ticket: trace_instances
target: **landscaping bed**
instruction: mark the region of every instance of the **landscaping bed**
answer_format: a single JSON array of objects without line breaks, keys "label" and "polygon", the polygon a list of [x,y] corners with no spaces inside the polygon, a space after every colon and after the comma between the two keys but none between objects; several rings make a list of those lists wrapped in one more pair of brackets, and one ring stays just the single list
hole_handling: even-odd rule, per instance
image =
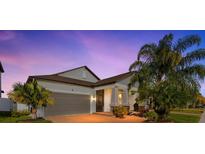
[{"label": "landscaping bed", "polygon": [[43,119],[44,118],[33,119],[32,120],[30,116],[26,116],[12,117],[4,116],[0,116],[0,123],[50,123],[51,121]]},{"label": "landscaping bed", "polygon": [[29,112],[28,111],[24,111],[18,112],[12,111],[14,112],[0,112],[0,123],[47,123],[51,122],[51,121],[43,119],[43,118],[32,119]]}]

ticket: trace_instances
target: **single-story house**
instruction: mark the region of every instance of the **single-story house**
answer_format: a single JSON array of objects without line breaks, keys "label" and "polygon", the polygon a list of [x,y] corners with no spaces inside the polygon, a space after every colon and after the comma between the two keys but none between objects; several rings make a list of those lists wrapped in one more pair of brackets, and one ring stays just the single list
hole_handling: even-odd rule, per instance
[{"label": "single-story house", "polygon": [[[50,105],[44,109],[44,116],[58,115],[77,114],[85,113],[104,112],[110,112],[113,106],[121,105],[130,107],[131,110],[133,110],[133,105],[135,102],[135,98],[137,97],[137,93],[133,94],[134,93],[130,91],[137,91],[137,85],[128,90],[128,86],[130,79],[133,74],[132,72],[129,72],[108,78],[102,80],[95,74],[86,66],[83,66],[55,74],[45,75],[29,76],[27,82],[31,81],[32,79],[36,79],[39,84],[49,90],[52,91],[55,102],[53,105]],[[16,108],[21,108],[20,106]]]}]

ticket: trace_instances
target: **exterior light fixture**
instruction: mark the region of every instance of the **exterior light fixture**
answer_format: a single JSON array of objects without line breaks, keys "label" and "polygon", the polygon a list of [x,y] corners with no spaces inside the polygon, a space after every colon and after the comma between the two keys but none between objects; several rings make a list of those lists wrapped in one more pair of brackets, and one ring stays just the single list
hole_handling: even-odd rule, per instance
[{"label": "exterior light fixture", "polygon": [[96,97],[93,95],[91,95],[91,102],[96,101]]},{"label": "exterior light fixture", "polygon": [[120,100],[122,98],[122,94],[120,94],[118,96]]}]

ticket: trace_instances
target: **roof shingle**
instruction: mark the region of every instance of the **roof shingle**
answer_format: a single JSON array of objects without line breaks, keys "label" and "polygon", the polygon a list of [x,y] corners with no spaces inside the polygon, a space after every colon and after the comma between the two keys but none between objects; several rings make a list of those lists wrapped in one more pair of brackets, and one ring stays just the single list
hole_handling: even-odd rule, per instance
[{"label": "roof shingle", "polygon": [[32,80],[33,79],[49,80],[50,81],[60,82],[70,84],[81,85],[79,86],[93,87],[94,83],[86,81],[74,79],[66,77],[64,77],[56,75],[43,75],[39,76],[29,76],[28,80],[27,80],[28,82]]},{"label": "roof shingle", "polygon": [[65,77],[64,77],[57,75],[53,74],[55,75],[45,75],[33,76],[29,76],[28,80],[26,81],[31,81],[33,79],[47,80],[52,81],[65,83],[69,84],[73,84],[83,86],[90,87],[94,88],[92,87],[104,86],[102,85],[112,84],[124,79],[132,75],[132,72],[128,72],[126,73],[125,73],[112,77],[101,80],[99,80],[99,81],[95,83],[81,80]]},{"label": "roof shingle", "polygon": [[126,72],[128,73],[125,73],[115,76],[108,78],[98,81],[95,85],[96,87],[99,86],[110,84],[115,83],[124,79],[132,75],[134,73],[130,72]]}]

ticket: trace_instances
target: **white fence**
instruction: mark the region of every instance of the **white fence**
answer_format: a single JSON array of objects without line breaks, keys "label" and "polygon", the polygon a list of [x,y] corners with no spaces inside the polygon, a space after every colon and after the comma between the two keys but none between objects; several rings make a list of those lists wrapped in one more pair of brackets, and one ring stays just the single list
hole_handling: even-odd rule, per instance
[{"label": "white fence", "polygon": [[[17,111],[22,111],[26,110],[29,111],[30,110],[29,106],[25,104],[17,103]],[[44,108],[43,107],[39,107],[37,110],[37,117],[40,117],[38,118],[43,117],[44,117]]]},{"label": "white fence", "polygon": [[0,98],[0,111],[11,111],[13,107],[13,102],[7,98]]},{"label": "white fence", "polygon": [[[21,111],[28,110],[29,112],[29,107],[27,105],[19,103],[14,104],[12,101],[7,98],[0,98],[0,112],[2,111],[6,112],[4,111],[10,111],[14,110],[17,111]],[[37,111],[37,117],[44,117],[44,108],[42,107],[40,108],[38,108]]]}]

